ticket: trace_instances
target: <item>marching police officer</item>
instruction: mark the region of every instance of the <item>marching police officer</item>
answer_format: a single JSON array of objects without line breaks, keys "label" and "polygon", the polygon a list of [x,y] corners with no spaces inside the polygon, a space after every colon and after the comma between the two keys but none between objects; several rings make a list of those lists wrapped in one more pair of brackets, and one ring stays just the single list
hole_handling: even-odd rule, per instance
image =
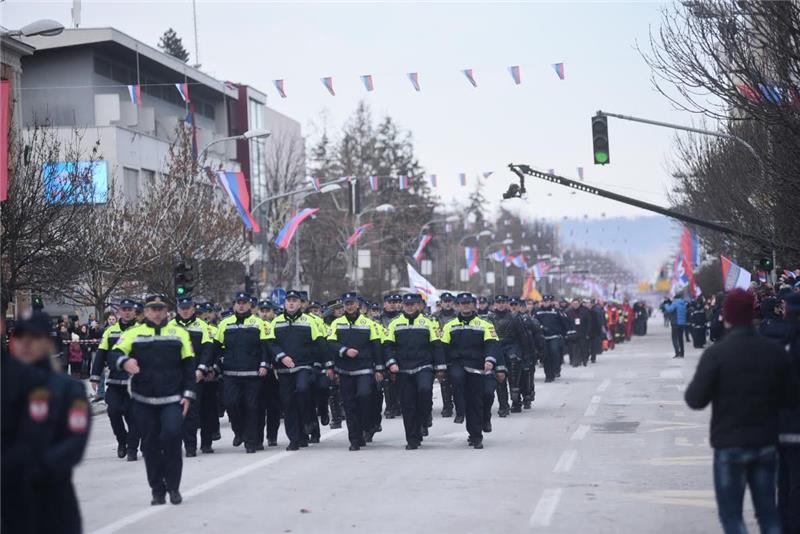
[{"label": "marching police officer", "polygon": [[[534,379],[537,354],[543,353],[544,347],[544,342],[541,325],[528,311],[525,301],[518,300],[516,306],[512,305],[512,311],[516,312],[522,323],[528,336],[528,352],[523,352],[521,360],[520,392],[522,399],[522,408],[527,409],[531,409],[533,400],[535,397],[535,388]],[[512,406],[512,412],[519,411],[517,407]]]},{"label": "marching police officer", "polygon": [[[440,295],[439,310],[433,314],[433,318],[437,321],[440,333],[446,323],[455,318],[457,314],[454,305],[454,297],[450,292],[445,292]],[[440,385],[443,407],[440,415],[445,418],[452,417],[454,408],[453,387],[446,375],[444,380],[440,382]],[[463,403],[460,407],[457,403],[455,406],[458,422],[463,422],[464,417],[463,408]]]},{"label": "marching police officer", "polygon": [[[215,342],[217,359],[221,359],[224,380],[223,391],[224,402],[234,434],[233,446],[238,448],[244,441],[246,453],[255,453],[264,443],[258,443],[262,385],[270,367],[266,341],[267,337],[267,323],[252,313],[251,297],[246,293],[240,292],[235,295],[234,304],[234,312],[220,321]],[[210,362],[203,362],[201,370],[207,372]]]},{"label": "marching police officer", "polygon": [[[382,386],[386,407],[383,416],[387,419],[393,419],[401,414],[399,398],[397,391],[396,375],[390,373],[385,374]],[[384,296],[384,310],[380,320],[384,334],[386,333],[389,323],[397,317],[401,313],[402,299],[401,295],[394,293]]]},{"label": "marching police officer", "polygon": [[292,452],[309,445],[308,438],[316,419],[312,402],[311,391],[317,370],[315,363],[325,364],[326,346],[323,333],[319,329],[316,321],[303,312],[301,306],[301,295],[299,291],[291,290],[286,292],[285,311],[275,317],[271,323],[267,339],[278,376],[280,394],[284,415],[284,428],[290,442],[286,449]]},{"label": "marching police officer", "polygon": [[107,406],[107,415],[118,444],[117,452],[118,458],[125,458],[129,461],[136,461],[139,442],[139,435],[136,429],[131,410],[132,403],[128,390],[129,375],[125,371],[116,369],[114,362],[108,360],[109,352],[123,332],[136,325],[136,304],[133,300],[126,298],[120,301],[120,316],[117,322],[104,330],[98,349],[92,363],[90,381],[94,390],[96,391],[105,367],[109,366],[109,375],[106,382],[105,402]]},{"label": "marching police officer", "polygon": [[[72,471],[82,459],[87,444],[91,415],[83,384],[56,369],[50,356],[56,352],[51,334],[52,328],[49,315],[36,309],[30,316],[18,321],[12,334],[10,351],[14,361],[7,360],[5,351],[3,357],[3,505],[15,503],[16,509],[3,509],[3,532],[22,532],[79,534],[82,530],[80,512],[72,481]],[[8,427],[13,427],[14,443],[6,443]],[[8,394],[16,389],[17,398],[8,406]],[[6,495],[6,491],[19,491],[19,494]],[[14,412],[8,413],[7,408],[14,408]]]},{"label": "marching police officer", "polygon": [[535,318],[541,323],[545,344],[543,363],[545,374],[545,382],[553,382],[559,374],[560,364],[563,352],[563,343],[569,326],[566,318],[557,307],[553,295],[547,294],[543,296],[541,306],[535,311]]},{"label": "marching police officer", "polygon": [[152,505],[165,504],[167,492],[173,505],[183,501],[179,489],[182,472],[181,444],[183,419],[188,412],[191,402],[195,400],[195,361],[190,336],[182,327],[167,325],[167,304],[163,295],[151,295],[146,298],[144,306],[145,322],[125,331],[113,348],[111,355],[118,369],[123,369],[131,375],[130,387],[135,420],[142,437],[142,447],[148,480],[152,493]]},{"label": "marching police officer", "polygon": [[[499,339],[499,348],[509,372],[508,381],[500,381],[497,392],[499,407],[498,416],[507,417],[511,411],[509,404],[509,386],[511,391],[511,398],[514,405],[514,411],[521,411],[521,401],[520,382],[522,374],[522,355],[531,351],[528,334],[519,317],[511,311],[509,304],[509,297],[505,295],[496,295],[495,300],[495,309],[489,314],[489,320],[493,323]],[[499,365],[498,370],[506,370]]]},{"label": "marching police officer", "polygon": [[189,410],[183,422],[183,439],[186,457],[195,457],[197,453],[197,431],[200,430],[201,440],[201,452],[206,453],[213,453],[212,442],[215,426],[215,422],[218,422],[216,402],[216,391],[211,388],[207,391],[205,386],[207,377],[209,385],[214,377],[214,370],[208,368],[207,363],[213,360],[214,345],[209,327],[205,322],[196,315],[196,309],[192,297],[186,297],[178,298],[176,317],[167,323],[167,327],[178,327],[187,331],[190,338],[198,367],[195,373],[196,385],[196,402],[191,403]]},{"label": "marching police officer", "polygon": [[[341,406],[341,398],[337,381],[328,377],[327,369],[333,366],[332,358],[327,353],[319,356],[316,363],[315,379],[312,389],[312,404],[314,408],[314,418],[309,437],[309,443],[319,443],[320,435],[320,425],[325,426],[330,425],[329,402],[334,409]],[[309,302],[307,292],[301,290],[301,309],[310,318],[315,321],[319,330],[323,335],[323,339],[327,338],[328,332],[328,327],[322,315],[321,306],[312,306],[313,302]]]},{"label": "marching police officer", "polygon": [[[330,429],[340,429],[344,418],[344,410],[342,405],[340,391],[336,384],[329,398],[330,410],[331,414],[330,425]],[[329,325],[335,320],[344,315],[344,308],[341,299],[335,299],[327,303],[327,308],[322,314],[324,322],[326,326],[325,332],[327,335]]]},{"label": "marching police officer", "polygon": [[413,450],[419,448],[424,436],[428,434],[427,425],[432,409],[432,392],[434,371],[440,379],[447,368],[444,357],[435,322],[421,314],[420,310],[424,303],[419,294],[407,294],[402,297],[402,306],[403,312],[389,323],[385,339],[386,357],[386,366],[397,378],[398,387],[407,444],[405,450]]},{"label": "marching police officer", "polygon": [[328,345],[335,361],[333,370],[329,370],[329,377],[335,372],[339,377],[341,395],[344,406],[351,451],[356,451],[371,441],[376,429],[374,425],[374,384],[382,382],[384,366],[381,349],[382,336],[378,325],[360,312],[357,293],[347,293],[342,296],[345,314],[332,322],[329,328]]},{"label": "marching police officer", "polygon": [[[268,446],[277,446],[277,437],[280,426],[281,408],[278,381],[275,371],[270,371],[262,384],[261,390],[258,423],[257,449],[263,448],[264,433],[266,428],[266,437]],[[266,323],[265,327],[268,335],[271,321],[275,318],[276,307],[268,300],[261,300],[259,304],[259,315]]]},{"label": "marching police officer", "polygon": [[[444,324],[441,340],[444,346],[449,377],[454,389],[454,397],[463,399],[468,437],[468,444],[477,449],[483,449],[484,401],[491,402],[494,396],[493,373],[497,360],[497,349],[498,339],[493,325],[476,315],[476,300],[470,293],[461,293],[456,298],[459,312],[457,317]],[[490,376],[490,381],[485,378]]]}]

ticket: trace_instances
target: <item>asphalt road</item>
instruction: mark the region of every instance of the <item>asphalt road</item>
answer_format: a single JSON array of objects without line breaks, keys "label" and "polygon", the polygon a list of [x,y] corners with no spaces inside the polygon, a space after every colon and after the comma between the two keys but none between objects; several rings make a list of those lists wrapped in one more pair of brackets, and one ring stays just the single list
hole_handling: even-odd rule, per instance
[{"label": "asphalt road", "polygon": [[349,452],[345,430],[326,431],[320,444],[294,453],[283,450],[287,442],[281,428],[280,446],[251,456],[231,446],[231,432],[225,421],[222,440],[214,443],[216,453],[185,460],[182,487],[184,504],[150,507],[143,460],[133,464],[115,458],[115,442],[105,415],[96,415],[89,450],[75,477],[86,532],[91,533],[310,533],[359,532],[379,533],[476,532],[633,533],[718,532],[711,469],[711,450],[707,444],[709,411],[691,412],[683,402],[683,392],[696,367],[699,351],[688,347],[685,360],[673,360],[668,331],[654,318],[648,336],[634,340],[600,356],[597,363],[583,369],[566,366],[559,382],[545,385],[541,371],[537,371],[534,409],[505,419],[493,418],[494,432],[485,436],[483,451],[467,448],[465,428],[439,416],[438,387],[433,428],[419,451],[405,451],[401,420],[385,421],[373,444],[358,452]]}]

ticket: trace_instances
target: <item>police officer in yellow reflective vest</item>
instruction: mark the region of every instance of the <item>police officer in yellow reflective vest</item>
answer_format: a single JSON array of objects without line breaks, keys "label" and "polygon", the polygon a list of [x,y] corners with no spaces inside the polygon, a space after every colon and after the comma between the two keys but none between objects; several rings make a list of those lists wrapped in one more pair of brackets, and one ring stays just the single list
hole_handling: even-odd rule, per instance
[{"label": "police officer in yellow reflective vest", "polygon": [[[458,309],[458,315],[444,325],[442,337],[450,381],[453,385],[456,402],[463,404],[468,434],[468,444],[477,449],[483,449],[484,402],[488,396],[489,403],[495,393],[491,383],[494,381],[493,372],[499,356],[498,338],[491,323],[476,315],[476,298],[468,293],[461,293],[456,298]],[[487,374],[492,381],[486,379]]]},{"label": "police officer in yellow reflective vest", "polygon": [[397,376],[400,402],[407,444],[405,449],[412,450],[419,448],[424,436],[428,434],[427,423],[431,415],[434,372],[441,378],[447,368],[437,330],[437,323],[419,313],[423,302],[419,294],[407,294],[402,297],[403,312],[389,323],[384,343],[387,368]]},{"label": "police officer in yellow reflective vest", "polygon": [[129,461],[136,461],[139,442],[139,435],[136,429],[132,414],[132,402],[128,392],[129,375],[125,371],[116,369],[113,361],[109,361],[108,357],[112,348],[124,331],[136,325],[136,304],[133,300],[125,298],[121,300],[119,307],[120,315],[117,322],[104,330],[102,338],[92,364],[90,379],[93,389],[96,391],[106,364],[110,370],[109,375],[106,381],[105,402],[107,406],[107,415],[118,444],[117,452],[118,458],[125,458]]},{"label": "police officer in yellow reflective vest", "polygon": [[118,369],[123,369],[131,375],[130,392],[133,402],[133,411],[135,420],[142,437],[142,446],[148,481],[152,491],[151,505],[165,504],[167,492],[173,505],[183,501],[179,489],[182,472],[181,442],[183,420],[195,398],[195,359],[189,334],[182,328],[167,325],[167,303],[163,295],[151,295],[146,298],[144,306],[144,322],[125,331],[113,348],[111,355]]},{"label": "police officer in yellow reflective vest", "polygon": [[301,295],[299,291],[290,290],[286,292],[285,311],[273,319],[268,336],[269,349],[278,374],[280,395],[283,408],[285,432],[290,442],[286,450],[295,451],[302,447],[307,447],[309,435],[313,429],[316,417],[315,408],[312,404],[311,389],[320,370],[314,363],[326,365],[327,347],[323,333],[319,330],[316,320],[303,313],[301,307]]},{"label": "police officer in yellow reflective vest", "polygon": [[195,457],[197,453],[197,431],[200,430],[201,440],[201,449],[203,453],[213,453],[212,439],[215,429],[215,421],[218,421],[215,391],[206,392],[205,381],[206,377],[213,378],[214,371],[209,369],[214,347],[209,325],[197,316],[194,302],[192,298],[187,296],[178,299],[176,317],[168,323],[168,327],[176,326],[184,329],[189,333],[195,358],[198,365],[195,373],[197,401],[192,403],[183,423],[183,439],[186,457]]},{"label": "police officer in yellow reflective vest", "polygon": [[351,451],[356,451],[371,441],[375,431],[374,402],[375,382],[380,383],[383,379],[384,366],[381,349],[382,338],[379,325],[360,312],[357,293],[347,293],[342,296],[345,313],[330,324],[328,342],[334,361],[334,370],[340,380],[340,390],[344,406]]},{"label": "police officer in yellow reflective vest", "polygon": [[238,447],[244,442],[247,453],[255,453],[258,449],[263,448],[263,442],[258,444],[259,434],[258,428],[261,411],[261,389],[270,367],[266,343],[267,335],[266,323],[252,312],[251,297],[246,293],[240,292],[235,295],[234,313],[220,321],[215,342],[217,356],[221,358],[221,365],[224,377],[223,388],[224,403],[229,416],[234,435],[233,446]]}]

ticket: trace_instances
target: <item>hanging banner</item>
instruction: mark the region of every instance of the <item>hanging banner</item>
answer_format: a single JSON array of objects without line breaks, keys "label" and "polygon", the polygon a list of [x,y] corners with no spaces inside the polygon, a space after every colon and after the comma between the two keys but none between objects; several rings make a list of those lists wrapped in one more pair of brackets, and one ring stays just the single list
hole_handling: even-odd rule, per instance
[{"label": "hanging banner", "polygon": [[190,102],[189,93],[189,88],[188,83],[176,83],[175,85],[185,104]]},{"label": "hanging banner", "polygon": [[2,80],[0,83],[0,202],[8,200],[8,136],[10,124],[10,85],[8,80]]},{"label": "hanging banner", "polygon": [[752,277],[751,273],[740,267],[725,256],[721,256],[722,272],[725,292],[736,288],[749,289]]},{"label": "hanging banner", "polygon": [[358,227],[351,236],[347,239],[346,244],[346,248],[349,249],[355,244],[360,237],[365,231],[373,226],[371,222]]},{"label": "hanging banner", "polygon": [[556,63],[552,65],[554,69],[560,80],[564,80],[565,78],[565,74],[564,63]]},{"label": "hanging banner", "polygon": [[318,212],[320,208],[305,208],[297,213],[290,219],[286,223],[276,237],[274,242],[279,248],[284,249],[288,248],[299,226],[304,220]]},{"label": "hanging banner", "polygon": [[438,290],[424,277],[409,264],[407,262],[407,270],[409,281],[409,286],[410,290],[419,294],[420,294],[425,301],[432,304],[438,299]]},{"label": "hanging banner", "polygon": [[374,84],[373,80],[372,75],[362,75],[361,78],[362,82],[365,87],[366,91],[370,92],[374,91]]},{"label": "hanging banner", "polygon": [[459,173],[459,180],[460,184],[462,187],[466,186],[467,181],[466,178],[466,174],[464,173]]},{"label": "hanging banner", "polygon": [[321,81],[325,87],[329,92],[332,96],[336,96],[335,93],[333,86],[333,81],[332,77],[322,77]]},{"label": "hanging banner", "polygon": [[219,171],[216,176],[220,184],[226,192],[239,213],[247,229],[256,233],[260,231],[259,226],[250,211],[250,198],[243,172],[223,171]]},{"label": "hanging banner", "polygon": [[368,179],[370,187],[372,191],[377,191],[379,188],[379,177],[377,176],[369,176]]},{"label": "hanging banner", "polygon": [[436,188],[437,186],[437,175],[435,174],[431,174],[429,177],[431,187]]},{"label": "hanging banner", "polygon": [[480,270],[478,265],[479,253],[477,247],[465,247],[465,256],[467,268],[467,272],[469,276],[471,276],[481,271]]},{"label": "hanging banner", "polygon": [[408,177],[406,176],[398,176],[398,186],[400,190],[404,190],[408,188]]},{"label": "hanging banner", "polygon": [[425,250],[432,239],[432,234],[426,234],[421,237],[420,242],[416,250],[413,255],[414,259],[419,263],[422,261],[423,255]]},{"label": "hanging banner", "polygon": [[138,106],[141,106],[141,85],[129,85],[127,86],[130,96],[131,102]]}]

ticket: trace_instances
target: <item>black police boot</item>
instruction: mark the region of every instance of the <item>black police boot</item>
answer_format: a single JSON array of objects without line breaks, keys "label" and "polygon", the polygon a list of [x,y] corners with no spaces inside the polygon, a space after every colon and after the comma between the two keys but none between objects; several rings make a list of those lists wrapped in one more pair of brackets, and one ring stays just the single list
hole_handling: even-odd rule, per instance
[{"label": "black police boot", "polygon": [[272,447],[277,446],[277,439],[269,439],[267,444],[268,444],[269,447]]},{"label": "black police boot", "polygon": [[330,421],[330,428],[333,429],[338,429],[342,428],[342,423],[341,419],[334,419]]},{"label": "black police boot", "polygon": [[351,451],[359,451],[360,449],[360,444],[356,442],[351,442],[349,449]]},{"label": "black police boot", "polygon": [[119,444],[117,450],[117,454],[118,458],[122,459],[126,457],[127,451],[126,445],[124,444]]},{"label": "black police boot", "polygon": [[298,442],[299,447],[304,448],[308,447],[309,445],[309,441],[306,439]]},{"label": "black police boot", "polygon": [[254,446],[246,446],[246,450],[245,448],[247,454],[251,454],[256,452],[256,447]]},{"label": "black police boot", "polygon": [[465,423],[464,422],[465,418],[464,415],[456,415],[454,419],[454,423],[459,424]]},{"label": "black police boot", "polygon": [[519,404],[515,404],[517,403],[511,405],[510,413],[521,413],[522,411],[522,406]]},{"label": "black police boot", "polygon": [[238,447],[242,445],[243,441],[244,441],[242,437],[238,435],[235,435],[233,440],[232,444],[234,447]]},{"label": "black police boot", "polygon": [[257,451],[264,451],[265,449],[263,442],[259,443],[255,446],[255,447]]},{"label": "black police boot", "polygon": [[394,419],[395,417],[395,415],[393,411],[387,408],[384,412],[383,417],[386,419]]},{"label": "black police boot", "polygon": [[503,418],[508,416],[510,412],[508,407],[500,407],[498,411],[498,416],[502,418]]},{"label": "black police boot", "polygon": [[428,428],[427,427],[423,425],[423,426],[421,429],[421,434],[423,437],[427,437],[429,434]]},{"label": "black police boot", "polygon": [[205,454],[209,454],[214,453],[214,450],[211,445],[206,445],[208,446],[202,446],[201,448],[201,452]]},{"label": "black police boot", "polygon": [[188,458],[197,456],[197,451],[195,447],[195,449],[187,448],[185,454],[186,457]]},{"label": "black police boot", "polygon": [[419,448],[420,444],[419,442],[413,441],[409,441],[405,447],[406,450],[415,450]]},{"label": "black police boot", "polygon": [[329,425],[330,421],[330,417],[327,409],[325,409],[323,413],[320,413],[319,417],[320,423],[323,427]]},{"label": "black police boot", "polygon": [[368,430],[363,432],[363,438],[366,443],[370,443],[373,441],[373,437],[375,432],[374,430]]},{"label": "black police boot", "polygon": [[526,400],[524,401],[523,402],[523,409],[528,410],[532,408],[532,401],[530,400]]},{"label": "black police boot", "polygon": [[286,448],[287,451],[298,451],[299,449],[299,444],[296,442],[290,442],[290,443]]},{"label": "black police boot", "polygon": [[166,503],[166,490],[152,490],[152,496],[151,505],[162,505]]},{"label": "black police boot", "polygon": [[138,459],[137,452],[136,450],[132,450],[127,452],[127,460],[128,462],[137,461]]},{"label": "black police boot", "polygon": [[182,501],[182,496],[178,490],[172,490],[167,493],[169,493],[170,503],[174,505],[180,504]]},{"label": "black police boot", "polygon": [[440,415],[444,418],[448,418],[453,416],[453,407],[451,406],[445,406],[442,410]]},{"label": "black police boot", "polygon": [[426,424],[425,426],[429,428],[433,426],[433,423],[432,414],[429,414],[427,419]]},{"label": "black police boot", "polygon": [[212,436],[212,441],[216,441],[221,439],[221,435],[220,432],[216,431]]},{"label": "black police boot", "polygon": [[472,436],[468,436],[468,441],[467,439],[468,446],[473,446],[474,444],[474,438]]},{"label": "black police boot", "polygon": [[479,438],[474,440],[472,445],[474,449],[483,449],[483,445],[482,438]]},{"label": "black police boot", "polygon": [[490,421],[486,421],[485,423],[484,421],[483,429],[482,429],[484,433],[491,433],[492,431],[492,425]]}]

